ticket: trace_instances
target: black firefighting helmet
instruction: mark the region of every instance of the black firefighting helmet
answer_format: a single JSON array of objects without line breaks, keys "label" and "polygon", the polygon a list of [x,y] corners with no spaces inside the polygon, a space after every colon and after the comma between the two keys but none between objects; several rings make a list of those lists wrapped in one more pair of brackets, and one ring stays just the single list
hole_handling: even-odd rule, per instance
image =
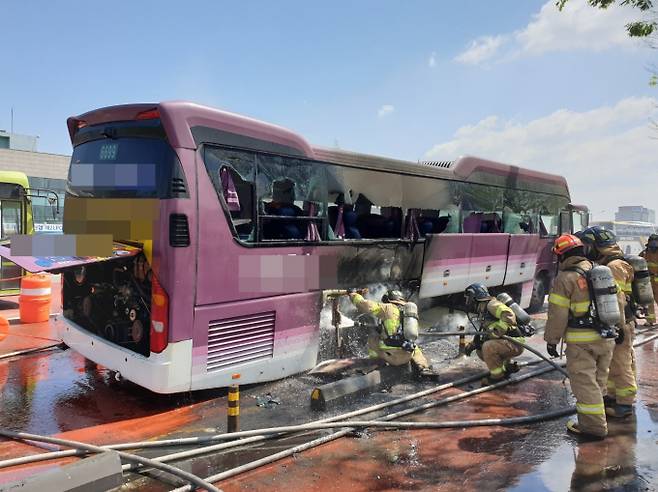
[{"label": "black firefighting helmet", "polygon": [[617,238],[613,232],[601,226],[596,225],[587,228],[580,233],[579,237],[584,244],[597,247],[611,246],[617,244]]},{"label": "black firefighting helmet", "polygon": [[474,312],[478,310],[475,309],[476,304],[480,302],[488,301],[492,298],[488,290],[483,284],[479,283],[473,283],[466,288],[464,292],[465,298],[465,302],[466,306],[469,310]]},{"label": "black firefighting helmet", "polygon": [[646,246],[648,250],[654,251],[658,250],[658,234],[651,234],[648,239],[647,245]]},{"label": "black firefighting helmet", "polygon": [[388,290],[382,297],[381,301],[385,303],[402,304],[406,302],[404,295],[400,291],[396,290]]}]

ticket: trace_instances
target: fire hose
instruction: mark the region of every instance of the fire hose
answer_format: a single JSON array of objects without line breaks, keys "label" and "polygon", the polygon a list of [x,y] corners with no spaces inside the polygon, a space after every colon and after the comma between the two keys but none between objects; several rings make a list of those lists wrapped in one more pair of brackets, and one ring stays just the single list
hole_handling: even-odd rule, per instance
[{"label": "fire hose", "polygon": [[[337,432],[207,478],[206,481],[215,482],[281,459],[352,433],[354,428],[381,426],[383,421],[387,423],[386,428],[443,428],[494,425],[516,425],[546,420],[574,413],[574,407],[565,408],[536,415],[503,419],[487,419],[440,422],[387,422],[389,420],[461,399],[524,380],[554,369],[547,367],[523,375],[515,377],[478,389],[397,412],[374,421],[343,421],[347,418],[372,412],[417,399],[442,390],[475,381],[484,375],[483,373],[467,377],[394,400],[312,423],[267,429],[257,429],[228,434],[210,436],[106,445],[103,449],[130,449],[163,446],[174,446],[243,438],[234,441],[155,458],[152,461],[163,462],[250,444],[287,433],[352,426]],[[0,461],[0,468],[64,457],[87,454],[88,450],[66,450]],[[658,333],[634,344],[635,348],[658,338]],[[538,360],[519,364],[527,366],[542,362]],[[134,469],[135,465],[123,465],[126,470]],[[192,490],[188,486],[176,490]]]},{"label": "fire hose", "polygon": [[[179,478],[190,482],[200,487],[212,492],[222,492],[210,483],[193,474],[172,466],[157,461],[133,454],[117,451],[120,457],[126,460],[149,466],[171,474]],[[16,432],[0,429],[0,435],[8,438],[49,443],[99,453],[105,452],[109,448],[102,447],[80,442],[46,436],[42,436],[28,433]]]}]

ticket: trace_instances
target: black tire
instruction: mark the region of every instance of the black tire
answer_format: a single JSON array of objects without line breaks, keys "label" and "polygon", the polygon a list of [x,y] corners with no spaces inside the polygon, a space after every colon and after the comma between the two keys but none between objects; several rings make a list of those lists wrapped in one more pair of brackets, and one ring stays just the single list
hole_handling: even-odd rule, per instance
[{"label": "black tire", "polygon": [[530,305],[527,312],[533,313],[538,312],[543,306],[545,301],[545,297],[547,293],[546,279],[542,275],[534,279],[533,291],[531,297]]}]

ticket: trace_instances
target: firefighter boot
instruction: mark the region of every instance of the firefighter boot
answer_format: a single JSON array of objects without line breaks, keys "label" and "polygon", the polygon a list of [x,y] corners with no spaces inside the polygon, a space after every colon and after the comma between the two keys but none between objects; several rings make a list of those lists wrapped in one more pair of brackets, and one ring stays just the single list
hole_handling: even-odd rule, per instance
[{"label": "firefighter boot", "polygon": [[505,372],[506,376],[509,376],[519,371],[520,369],[517,362],[515,361],[510,361],[505,364]]},{"label": "firefighter boot", "polygon": [[567,431],[578,437],[583,440],[593,440],[591,441],[599,440],[603,440],[606,436],[600,435],[592,434],[581,431],[576,420],[569,420],[566,425]]},{"label": "firefighter boot", "polygon": [[502,381],[508,378],[508,376],[505,372],[503,375],[498,377],[494,377],[490,374],[482,379],[481,382],[481,386],[484,387],[492,385]]},{"label": "firefighter boot", "polygon": [[430,380],[435,382],[439,381],[439,374],[431,367],[427,368],[425,368],[418,370],[417,375],[418,373],[418,378],[424,380]]},{"label": "firefighter boot", "polygon": [[626,405],[616,404],[613,406],[607,407],[605,410],[607,416],[615,418],[625,418],[631,416],[633,412],[633,405]]}]

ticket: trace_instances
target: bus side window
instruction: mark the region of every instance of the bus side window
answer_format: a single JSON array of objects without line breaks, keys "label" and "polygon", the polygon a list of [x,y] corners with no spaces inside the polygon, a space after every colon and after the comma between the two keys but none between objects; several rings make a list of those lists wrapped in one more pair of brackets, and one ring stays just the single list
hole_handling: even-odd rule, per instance
[{"label": "bus side window", "polygon": [[559,213],[551,213],[545,210],[540,215],[540,237],[552,236],[556,236],[558,234],[559,226]]},{"label": "bus side window", "polygon": [[537,193],[533,193],[521,190],[507,188],[504,193],[505,206],[503,212],[503,232],[511,234],[536,234],[539,232],[537,207]]},{"label": "bus side window", "polygon": [[403,238],[404,213],[401,205],[402,195],[400,177],[394,174],[370,170],[331,165],[327,167],[328,194],[334,198],[334,204],[329,207],[329,223],[334,239],[399,239]]},{"label": "bus side window", "polygon": [[21,205],[20,201],[14,200],[4,200],[0,202],[1,239],[4,239],[13,234],[20,234],[22,231],[22,222]]},{"label": "bus side window", "polygon": [[578,232],[583,230],[587,227],[586,222],[586,214],[581,211],[572,211],[572,233]]},{"label": "bus side window", "polygon": [[222,205],[230,218],[238,239],[245,241],[253,241],[254,235],[254,209],[253,205],[255,174],[255,158],[253,153],[237,151],[208,146],[204,152],[204,162],[209,176]]},{"label": "bus side window", "polygon": [[327,187],[324,164],[279,156],[258,155],[258,182],[257,187],[258,205],[258,240],[301,241],[320,241],[327,236]]},{"label": "bus side window", "polygon": [[502,189],[469,183],[462,183],[462,214],[463,220],[462,227],[464,233],[498,233],[502,232],[502,218],[503,200]]}]

